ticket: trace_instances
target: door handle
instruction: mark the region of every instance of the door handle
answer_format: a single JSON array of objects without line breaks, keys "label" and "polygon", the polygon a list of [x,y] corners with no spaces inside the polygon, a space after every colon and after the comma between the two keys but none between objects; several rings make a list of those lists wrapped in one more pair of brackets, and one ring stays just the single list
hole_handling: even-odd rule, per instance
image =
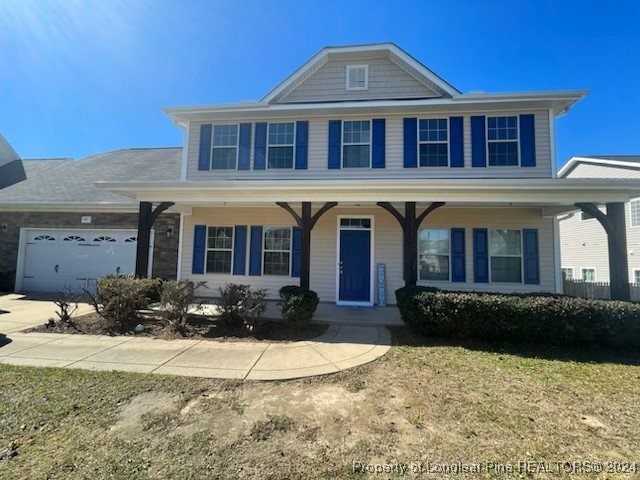
[{"label": "door handle", "polygon": [[59,272],[59,266],[57,263],[54,268],[56,274],[57,273]]}]

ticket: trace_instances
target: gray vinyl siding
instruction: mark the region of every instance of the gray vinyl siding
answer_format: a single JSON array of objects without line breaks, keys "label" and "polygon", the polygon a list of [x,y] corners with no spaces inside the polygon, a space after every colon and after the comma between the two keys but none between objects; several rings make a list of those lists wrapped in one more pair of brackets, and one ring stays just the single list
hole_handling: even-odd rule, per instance
[{"label": "gray vinyl siding", "polygon": [[[465,228],[466,254],[466,282],[418,282],[422,285],[431,285],[446,289],[507,292],[556,292],[554,260],[553,220],[541,216],[539,208],[466,208],[444,207],[430,214],[423,223],[423,227]],[[386,295],[388,304],[395,304],[394,291],[402,286],[402,231],[394,217],[380,207],[355,207],[339,206],[330,210],[320,218],[312,232],[311,245],[311,288],[317,292],[321,301],[334,302],[336,297],[337,231],[338,215],[372,215],[374,228],[374,264],[384,263],[386,267]],[[473,228],[499,228],[510,229],[537,228],[539,232],[540,285],[531,285],[508,283],[490,283],[478,284],[473,282]],[[280,286],[298,283],[299,279],[291,277],[214,274],[192,275],[192,266],[194,225],[238,225],[293,226],[293,220],[287,212],[277,207],[213,207],[209,208],[194,208],[192,214],[184,217],[181,278],[197,281],[207,281],[207,288],[200,291],[203,296],[216,296],[218,287],[230,282],[248,284],[258,288],[268,288],[269,298],[276,299]],[[374,283],[374,297],[378,287]],[[377,281],[374,273],[373,282]]]},{"label": "gray vinyl siding", "polygon": [[[552,173],[551,151],[548,109],[524,112],[479,112],[462,114],[464,127],[464,168],[436,167],[403,168],[404,147],[403,138],[403,115],[374,116],[370,117],[354,117],[345,114],[341,116],[291,119],[275,118],[268,120],[274,122],[309,120],[308,170],[253,170],[255,122],[252,126],[251,145],[251,170],[239,171],[198,171],[198,164],[200,128],[201,122],[192,122],[188,146],[188,157],[187,180],[212,180],[218,178],[255,178],[275,176],[282,177],[289,176],[293,177],[314,174],[339,178],[351,175],[356,176],[385,177],[391,173],[410,177],[423,176],[431,178],[550,178]],[[495,167],[475,168],[471,167],[471,134],[470,119],[471,115],[516,115],[534,112],[535,117],[536,167]],[[344,120],[382,118],[386,118],[386,169],[349,169],[329,170],[327,165],[328,147],[328,121],[335,118]],[[431,113],[427,115],[410,115],[419,118],[443,118],[449,115]],[[218,123],[234,123],[232,120]]]},{"label": "gray vinyl siding", "polygon": [[[385,58],[371,58],[373,59],[335,60],[329,60],[316,71],[294,88],[277,99],[276,103],[296,103],[359,100],[372,100],[441,97],[439,93],[419,81],[412,75],[390,60]],[[369,73],[369,82],[368,89],[356,91],[346,89],[346,66],[351,65],[364,65],[368,65]]]}]

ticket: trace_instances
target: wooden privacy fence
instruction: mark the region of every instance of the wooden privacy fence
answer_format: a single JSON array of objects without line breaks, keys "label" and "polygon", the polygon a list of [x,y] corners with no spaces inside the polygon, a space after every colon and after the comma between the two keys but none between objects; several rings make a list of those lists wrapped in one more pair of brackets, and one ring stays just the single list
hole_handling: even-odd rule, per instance
[{"label": "wooden privacy fence", "polygon": [[[610,284],[607,282],[586,282],[581,280],[569,279],[563,279],[563,294],[583,298],[610,299]],[[640,284],[630,284],[631,301],[640,301]]]}]

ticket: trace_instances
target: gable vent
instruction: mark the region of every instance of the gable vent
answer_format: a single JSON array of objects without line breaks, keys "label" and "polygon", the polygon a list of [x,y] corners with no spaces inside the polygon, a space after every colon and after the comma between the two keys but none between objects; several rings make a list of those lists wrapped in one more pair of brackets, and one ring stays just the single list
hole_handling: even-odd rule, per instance
[{"label": "gable vent", "polygon": [[368,65],[348,65],[346,68],[346,90],[364,90],[368,89]]}]

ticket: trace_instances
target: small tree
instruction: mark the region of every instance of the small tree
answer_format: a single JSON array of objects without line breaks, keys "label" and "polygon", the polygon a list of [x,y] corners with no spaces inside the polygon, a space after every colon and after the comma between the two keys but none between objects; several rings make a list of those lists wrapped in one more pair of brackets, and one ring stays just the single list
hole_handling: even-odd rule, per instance
[{"label": "small tree", "polygon": [[197,303],[196,290],[202,287],[206,287],[206,282],[195,283],[188,280],[180,281],[165,281],[162,288],[161,301],[164,307],[162,312],[163,316],[174,330],[184,334],[184,328],[188,319],[189,311],[190,307]]},{"label": "small tree", "polygon": [[69,286],[65,286],[63,290],[59,292],[57,297],[54,301],[54,303],[59,309],[55,312],[58,317],[60,322],[66,324],[71,324],[71,316],[78,310],[78,295],[73,293]]}]

